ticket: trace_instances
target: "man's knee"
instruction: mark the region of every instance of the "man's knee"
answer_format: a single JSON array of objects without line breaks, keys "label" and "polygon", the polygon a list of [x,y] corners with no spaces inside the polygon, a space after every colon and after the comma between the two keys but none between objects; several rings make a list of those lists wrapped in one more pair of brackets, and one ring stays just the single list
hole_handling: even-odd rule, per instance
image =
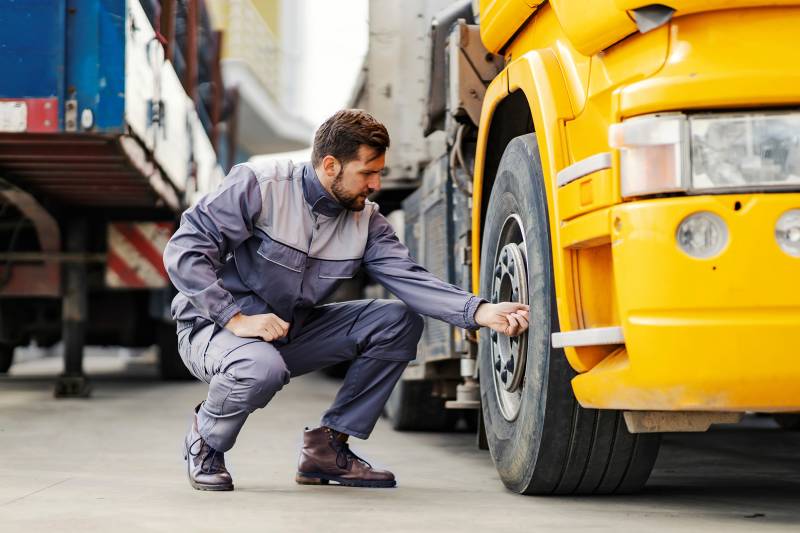
[{"label": "man's knee", "polygon": [[241,385],[246,401],[255,408],[263,407],[283,386],[289,382],[290,373],[280,354],[273,348],[265,343],[255,343],[247,346],[250,348],[245,353],[233,355],[231,362],[226,369],[226,373],[233,376],[237,383]]},{"label": "man's knee", "polygon": [[388,300],[382,311],[387,326],[395,328],[404,336],[420,338],[423,330],[424,324],[422,316],[412,310],[404,303],[398,300]]},{"label": "man's knee", "polygon": [[256,371],[256,379],[263,388],[274,393],[281,389],[284,385],[288,383],[290,374],[286,365],[280,355],[267,357],[257,359],[255,367]]},{"label": "man's knee", "polygon": [[422,317],[399,300],[386,300],[380,311],[381,315],[380,326],[376,334],[371,337],[372,356],[381,359],[412,361],[416,356],[416,348],[422,333],[424,323]]}]

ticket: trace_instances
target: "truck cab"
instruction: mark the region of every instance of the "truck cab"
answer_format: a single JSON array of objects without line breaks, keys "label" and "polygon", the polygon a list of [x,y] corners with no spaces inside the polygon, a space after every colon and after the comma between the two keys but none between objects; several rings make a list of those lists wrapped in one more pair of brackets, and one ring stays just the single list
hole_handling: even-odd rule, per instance
[{"label": "truck cab", "polygon": [[788,412],[800,410],[800,368],[793,347],[800,323],[800,165],[798,50],[793,35],[800,13],[797,2],[715,1],[672,1],[656,4],[626,0],[592,1],[520,1],[480,2],[480,36],[488,52],[503,56],[505,66],[487,87],[477,131],[472,202],[472,278],[474,291],[492,300],[518,299],[531,303],[531,330],[521,342],[481,333],[478,359],[483,417],[492,454],[506,486],[522,493],[592,493],[636,490],[646,482],[662,431],[702,431],[713,423],[737,421],[743,412]]},{"label": "truck cab", "polygon": [[[368,109],[387,123],[394,140],[417,149],[389,155],[388,194],[378,200],[389,213],[414,257],[434,273],[491,301],[521,301],[531,305],[530,328],[522,338],[510,338],[483,330],[476,336],[427,319],[417,358],[408,368],[386,409],[397,429],[451,428],[457,413],[477,416],[478,444],[489,449],[502,481],[512,491],[529,494],[592,494],[633,492],[644,486],[656,458],[662,432],[703,431],[718,423],[735,423],[747,412],[771,413],[781,425],[798,425],[800,368],[792,343],[800,324],[800,134],[798,52],[793,34],[800,17],[800,1],[668,0],[657,4],[633,0],[514,0],[408,3],[400,13],[384,0],[371,0],[371,44],[364,78],[353,104]],[[436,10],[424,41],[415,23]],[[427,68],[412,62],[427,56]]]}]

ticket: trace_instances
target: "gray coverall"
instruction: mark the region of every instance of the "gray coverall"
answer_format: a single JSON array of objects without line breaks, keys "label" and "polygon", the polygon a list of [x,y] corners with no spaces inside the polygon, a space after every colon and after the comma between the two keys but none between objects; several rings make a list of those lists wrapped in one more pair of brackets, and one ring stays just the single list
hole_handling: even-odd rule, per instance
[{"label": "gray coverall", "polygon": [[[168,274],[179,293],[172,302],[181,358],[193,375],[209,384],[208,396],[197,415],[199,433],[215,450],[230,450],[249,413],[265,406],[290,378],[345,360],[353,360],[331,408],[322,416],[321,424],[360,438],[368,438],[392,389],[409,361],[414,359],[423,324],[418,312],[466,329],[478,329],[473,316],[482,299],[440,280],[412,260],[375,203],[368,201],[361,212],[346,210],[323,188],[312,165],[282,160],[271,160],[258,164],[246,163],[233,168],[220,187],[183,213],[181,224],[165,248],[164,261]],[[239,311],[247,315],[273,313],[290,323],[288,336],[268,343],[258,338],[240,338],[223,327]],[[362,268],[401,300],[366,300],[320,305],[343,279],[351,278]]]}]

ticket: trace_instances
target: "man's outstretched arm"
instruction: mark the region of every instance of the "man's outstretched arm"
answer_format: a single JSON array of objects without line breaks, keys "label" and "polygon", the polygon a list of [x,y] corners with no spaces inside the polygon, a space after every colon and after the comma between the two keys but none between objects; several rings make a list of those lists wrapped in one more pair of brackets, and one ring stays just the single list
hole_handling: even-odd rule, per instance
[{"label": "man's outstretched arm", "polygon": [[391,226],[382,214],[374,213],[370,221],[369,235],[364,257],[364,267],[370,275],[415,311],[466,329],[477,329],[483,325],[511,336],[518,335],[527,329],[528,305],[512,302],[492,304],[460,288],[442,281],[410,258],[408,250],[399,240]]},{"label": "man's outstretched arm", "polygon": [[258,181],[253,171],[245,166],[240,165],[233,168],[217,190],[201,198],[197,204],[183,213],[180,226],[167,244],[164,254],[164,264],[173,284],[203,316],[222,326],[241,311],[231,295],[222,285],[217,273],[224,263],[225,256],[253,234],[254,221],[258,218],[262,205]]}]

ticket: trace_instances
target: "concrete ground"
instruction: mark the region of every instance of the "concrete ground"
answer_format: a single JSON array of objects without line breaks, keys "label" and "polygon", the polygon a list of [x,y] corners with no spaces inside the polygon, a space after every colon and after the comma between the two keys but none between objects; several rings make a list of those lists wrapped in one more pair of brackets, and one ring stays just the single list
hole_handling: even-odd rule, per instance
[{"label": "concrete ground", "polygon": [[510,493],[501,485],[487,452],[476,449],[472,434],[396,433],[382,420],[368,442],[355,440],[354,449],[397,474],[398,489],[363,489],[329,486],[300,486],[292,482],[303,425],[313,425],[338,388],[336,381],[316,374],[291,382],[266,409],[253,415],[227,460],[235,480],[236,492],[223,493],[198,492],[188,486],[180,445],[188,423],[190,408],[204,396],[203,383],[162,383],[156,379],[150,352],[134,358],[129,352],[104,350],[88,358],[87,367],[93,375],[94,393],[90,400],[55,400],[52,396],[52,376],[58,371],[59,360],[27,354],[0,385],[0,531],[82,531],[328,531],[545,531],[707,531],[800,530],[800,433],[779,432],[769,418],[750,419],[745,427],[727,427],[702,435],[668,435],[649,485],[641,495],[618,497],[525,497]]}]

